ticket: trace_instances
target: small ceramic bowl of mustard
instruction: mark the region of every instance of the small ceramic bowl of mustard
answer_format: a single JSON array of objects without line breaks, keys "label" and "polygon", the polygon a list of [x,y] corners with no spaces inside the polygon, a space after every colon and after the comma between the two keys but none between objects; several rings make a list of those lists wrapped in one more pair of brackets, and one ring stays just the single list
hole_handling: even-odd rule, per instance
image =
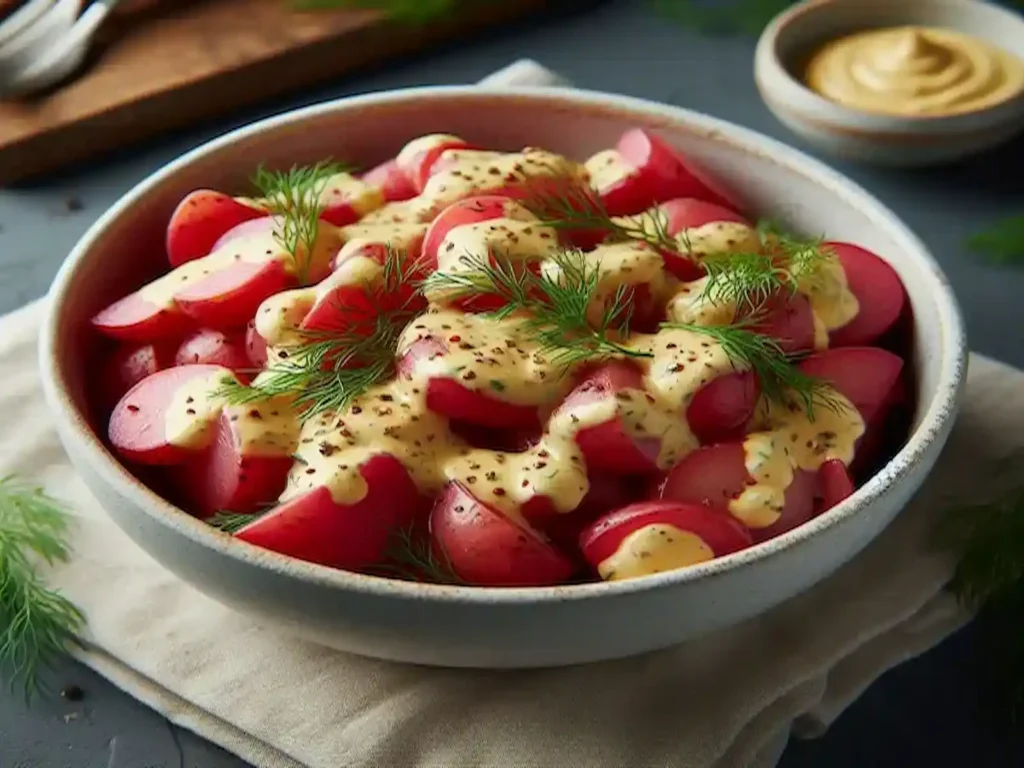
[{"label": "small ceramic bowl of mustard", "polygon": [[755,57],[755,82],[768,108],[782,123],[815,147],[840,157],[882,165],[919,166],[954,161],[1005,142],[1024,128],[1024,18],[1017,12],[979,0],[810,0],[792,6],[769,23],[759,41]]}]

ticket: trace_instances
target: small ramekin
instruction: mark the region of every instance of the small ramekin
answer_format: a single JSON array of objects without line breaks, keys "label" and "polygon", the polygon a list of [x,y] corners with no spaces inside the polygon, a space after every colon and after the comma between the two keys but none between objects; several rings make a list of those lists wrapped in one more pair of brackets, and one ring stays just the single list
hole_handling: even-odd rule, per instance
[{"label": "small ramekin", "polygon": [[780,14],[768,24],[760,38],[755,55],[755,80],[762,98],[775,117],[810,144],[836,156],[880,165],[899,166],[925,166],[959,159],[1002,144],[1024,128],[1024,93],[989,108],[951,116],[906,117],[870,113],[842,106],[819,95],[803,84],[798,71],[812,51],[826,42],[860,30],[907,25],[948,28],[985,40],[1024,60],[1024,17],[1010,10],[980,0],[917,0],[908,3],[891,0],[806,0]]}]

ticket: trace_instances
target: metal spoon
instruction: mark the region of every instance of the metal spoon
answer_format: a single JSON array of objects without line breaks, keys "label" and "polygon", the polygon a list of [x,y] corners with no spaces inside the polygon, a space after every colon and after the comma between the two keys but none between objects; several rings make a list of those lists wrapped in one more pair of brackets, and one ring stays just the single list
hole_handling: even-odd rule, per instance
[{"label": "metal spoon", "polygon": [[[40,90],[60,82],[78,68],[86,57],[93,37],[100,26],[120,0],[96,0],[75,20],[81,0],[57,0],[50,13],[41,17],[12,41],[17,44],[24,35],[31,35],[36,44],[22,50],[31,50],[32,54],[24,64],[11,69],[4,65],[5,46],[0,48],[0,92],[5,96],[17,96]],[[45,26],[45,32],[36,32],[40,26]]]}]

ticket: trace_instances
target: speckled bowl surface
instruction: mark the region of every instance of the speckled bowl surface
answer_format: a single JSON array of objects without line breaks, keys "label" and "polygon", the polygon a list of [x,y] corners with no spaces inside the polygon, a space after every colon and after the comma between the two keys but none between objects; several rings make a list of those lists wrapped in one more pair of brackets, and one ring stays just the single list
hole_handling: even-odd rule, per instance
[{"label": "speckled bowl surface", "polygon": [[957,160],[1000,144],[1024,129],[1024,94],[990,108],[954,116],[907,117],[873,114],[845,107],[816,94],[802,83],[801,70],[809,55],[824,43],[860,30],[908,25],[948,28],[977,37],[1024,59],[1024,18],[1020,13],[978,0],[809,0],[793,6],[773,19],[761,34],[756,51],[754,72],[757,87],[768,108],[781,122],[811,145],[837,156],[887,166],[924,166]]},{"label": "speckled bowl surface", "polygon": [[[965,375],[966,349],[960,316],[948,283],[923,244],[883,205],[846,178],[800,153],[756,133],[689,111],[624,97],[562,89],[524,90],[463,87],[415,89],[363,96],[310,107],[248,126],[192,151],[137,185],[98,220],[67,258],[52,287],[40,352],[45,389],[60,436],[75,467],[117,524],[160,563],[207,594],[236,609],[329,646],[369,656],[433,665],[492,667],[542,667],[621,657],[667,646],[758,614],[806,589],[848,560],[887,526],[927,476],[952,427]],[[429,132],[455,132],[480,145],[511,150],[535,144],[582,159],[612,144],[624,129],[638,125],[654,130],[744,195],[752,210],[774,214],[798,229],[856,242],[883,255],[902,276],[915,311],[919,406],[912,436],[896,458],[845,502],[801,528],[751,549],[691,568],[628,581],[542,588],[488,589],[407,583],[333,570],[295,560],[239,542],[194,519],[140,484],[109,452],[87,416],[86,387],[94,360],[88,319],[96,311],[167,267],[161,241],[168,217],[181,196],[196,187],[242,189],[254,166],[308,162],[328,156],[350,158],[366,165],[391,157],[407,139]]]}]

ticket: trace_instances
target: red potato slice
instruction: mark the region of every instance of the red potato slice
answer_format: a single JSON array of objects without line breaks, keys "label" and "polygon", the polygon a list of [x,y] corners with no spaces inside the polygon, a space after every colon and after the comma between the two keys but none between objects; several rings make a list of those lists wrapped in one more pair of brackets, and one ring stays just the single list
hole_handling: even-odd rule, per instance
[{"label": "red potato slice", "polygon": [[895,324],[902,312],[906,301],[906,293],[899,277],[893,268],[876,254],[854,245],[846,243],[829,242],[824,244],[835,252],[846,274],[849,289],[858,300],[859,310],[856,316],[847,324],[830,332],[830,347],[847,347],[871,345]]},{"label": "red potato slice", "polygon": [[273,230],[275,223],[275,218],[267,215],[246,221],[233,227],[222,235],[214,244],[210,252],[215,251],[232,241],[241,237],[260,235],[264,234]]},{"label": "red potato slice", "polygon": [[818,473],[801,470],[794,471],[793,480],[785,494],[785,506],[779,519],[772,525],[764,528],[750,529],[753,540],[759,543],[773,538],[796,528],[812,519],[821,510],[816,498],[819,485]]},{"label": "red potato slice", "polygon": [[864,433],[857,446],[857,452],[849,469],[850,473],[857,477],[866,476],[874,466],[891,441],[891,431],[907,426],[899,422],[898,415],[906,415],[905,408],[909,402],[905,376],[901,375],[885,400],[866,424]]},{"label": "red potato slice", "polygon": [[756,377],[752,372],[736,372],[719,376],[701,387],[695,394],[686,410],[686,418],[695,436],[704,444],[740,438],[755,410],[760,393],[760,387]]},{"label": "red potato slice", "polygon": [[[575,438],[590,472],[607,472],[616,475],[650,474],[658,471],[657,461],[662,442],[655,438],[639,438],[629,434],[624,428],[621,417],[616,415],[609,421],[582,429],[575,433]],[[572,390],[552,416],[557,419],[559,414],[584,408],[596,402],[615,398],[628,390],[644,390],[643,375],[639,369],[622,361],[613,361],[591,372]]]},{"label": "red potato slice", "polygon": [[120,346],[103,362],[97,392],[100,407],[105,413],[113,408],[125,393],[141,381],[151,375],[175,364],[175,349],[173,345],[158,343],[147,343]]},{"label": "red potato slice", "polygon": [[452,433],[473,447],[509,453],[520,453],[527,450],[538,442],[543,435],[542,426],[538,423],[521,428],[494,429],[450,419],[449,428]]},{"label": "red potato slice", "polygon": [[822,464],[818,473],[819,503],[815,512],[819,514],[832,508],[853,494],[855,490],[853,481],[844,463],[836,459],[830,459]]},{"label": "red potato slice", "polygon": [[[683,503],[704,504],[727,509],[730,502],[739,496],[750,481],[745,464],[745,452],[741,440],[702,447],[685,457],[668,473],[657,494],[659,498]],[[795,527],[813,516],[815,490],[814,473],[797,471],[785,495],[785,505],[779,520],[766,530],[778,531]],[[753,535],[760,540],[758,532],[754,530]]]},{"label": "red potato slice", "polygon": [[336,568],[357,570],[381,563],[385,557],[390,538],[395,531],[411,526],[421,502],[420,494],[404,466],[392,456],[380,454],[372,457],[359,468],[369,490],[364,498],[351,506],[335,503],[328,488],[319,487],[297,498],[285,502],[236,532],[236,539],[291,557]]},{"label": "red potato slice", "polygon": [[625,507],[604,516],[583,531],[578,542],[587,561],[596,570],[619,551],[627,537],[651,525],[667,525],[697,536],[711,551],[714,557],[720,557],[750,547],[752,542],[749,532],[737,521],[722,509],[696,504],[671,501],[643,501]]},{"label": "red potato slice", "polygon": [[427,230],[423,243],[422,254],[424,260],[431,270],[437,269],[439,250],[444,240],[451,231],[457,227],[505,217],[509,205],[513,204],[508,196],[482,195],[464,199],[447,207],[436,217]]},{"label": "red potato slice", "polygon": [[476,148],[458,137],[437,135],[421,137],[406,145],[396,159],[396,164],[415,189],[417,194],[422,193],[430,177],[434,171],[434,167],[445,151],[452,149],[472,150]]},{"label": "red potato slice", "polygon": [[363,180],[381,191],[386,202],[399,202],[411,199],[418,194],[418,190],[398,166],[396,159],[392,159],[375,167],[363,175]]},{"label": "red potato slice", "polygon": [[[693,198],[677,198],[660,204],[658,208],[661,214],[665,217],[666,231],[670,236],[675,236],[688,229],[694,229],[719,222],[749,224],[746,218],[735,212],[720,205]],[[699,279],[704,273],[703,269],[694,261],[672,252],[662,252],[666,269],[677,278],[685,282]]]},{"label": "red potato slice", "polygon": [[[497,428],[523,428],[538,422],[538,407],[508,403],[475,390],[468,389],[455,379],[446,377],[432,377],[427,382],[426,403],[430,410],[446,417],[484,427]],[[397,361],[398,374],[413,379],[419,362],[447,353],[447,346],[441,341],[431,337],[419,340],[412,344]]]},{"label": "red potato slice", "polygon": [[254,367],[259,368],[263,367],[266,363],[268,355],[268,346],[265,339],[259,334],[256,328],[255,320],[250,320],[246,330],[245,339],[245,347],[247,358]]},{"label": "red potato slice", "polygon": [[271,505],[284,490],[289,472],[295,461],[289,456],[245,456],[240,451],[234,429],[238,422],[233,422],[227,413],[222,413],[216,423],[210,447],[184,464],[173,468],[172,473],[180,480],[177,484],[184,494],[190,510],[199,517],[206,518],[220,511],[228,511],[241,514],[252,513]]},{"label": "red potato slice", "polygon": [[334,275],[321,284],[316,301],[301,323],[301,328],[306,331],[327,332],[339,335],[370,336],[376,327],[378,316],[391,315],[399,311],[414,313],[426,309],[426,300],[418,293],[415,281],[421,274],[420,270],[408,268],[409,281],[384,285],[367,285],[358,274],[353,276],[354,282],[340,282],[345,262],[358,257],[368,258],[383,266],[389,257],[388,247],[383,244],[367,244],[354,251],[343,251],[334,270]]},{"label": "red potato slice", "polygon": [[181,201],[171,216],[166,235],[166,247],[170,264],[174,267],[209,254],[220,237],[240,223],[267,215],[264,211],[243,203],[225,194],[211,190],[204,189],[191,192]]},{"label": "red potato slice", "polygon": [[103,309],[92,318],[91,323],[96,330],[109,337],[124,341],[147,342],[170,339],[184,335],[195,327],[194,321],[183,313],[173,301],[157,304],[144,298],[143,290],[133,292]]},{"label": "red potato slice", "polygon": [[108,424],[108,437],[115,450],[125,459],[143,464],[166,465],[182,463],[195,454],[196,450],[170,444],[167,439],[166,426],[168,412],[178,391],[192,380],[201,377],[209,378],[218,373],[230,374],[229,370],[213,365],[188,365],[168,368],[157,372],[140,381],[125,394],[114,408]]},{"label": "red potato slice", "polygon": [[238,332],[227,333],[210,329],[202,329],[185,338],[175,352],[174,365],[204,364],[221,366],[235,372],[243,382],[251,378],[244,372],[254,367],[247,352],[245,335]]},{"label": "red potato slice", "polygon": [[598,472],[588,476],[589,490],[576,509],[566,513],[552,514],[536,522],[538,529],[562,551],[567,554],[579,556],[579,538],[584,529],[601,516],[613,510],[621,508],[639,499],[640,493],[637,483],[630,479]]},{"label": "red potato slice", "polygon": [[798,365],[803,373],[826,381],[853,403],[866,423],[870,424],[886,401],[898,381],[904,365],[900,357],[883,349],[870,347],[846,347],[826,351],[810,356]]},{"label": "red potato slice", "polygon": [[430,533],[435,546],[446,557],[461,580],[476,586],[542,586],[563,583],[571,577],[575,569],[571,560],[561,553],[535,530],[515,524],[497,510],[482,502],[457,483],[449,483],[430,514]]},{"label": "red potato slice", "polygon": [[223,330],[245,326],[254,316],[260,304],[270,296],[298,285],[297,277],[289,273],[282,261],[276,260],[261,263],[239,260],[231,263],[225,268],[214,271],[205,277],[188,284],[174,295],[174,300],[183,312],[205,327]]},{"label": "red potato slice", "polygon": [[813,309],[808,298],[801,294],[791,294],[783,292],[770,299],[761,309],[762,316],[757,323],[751,326],[751,330],[774,339],[782,350],[791,355],[813,351],[815,347],[815,323]]},{"label": "red potato slice", "polygon": [[630,177],[633,183],[643,190],[643,194],[637,193],[637,198],[648,200],[638,211],[651,205],[678,198],[694,198],[734,209],[740,208],[725,189],[664,141],[652,133],[636,128],[625,132],[620,138],[616,147],[623,159],[637,170],[636,176]]}]

